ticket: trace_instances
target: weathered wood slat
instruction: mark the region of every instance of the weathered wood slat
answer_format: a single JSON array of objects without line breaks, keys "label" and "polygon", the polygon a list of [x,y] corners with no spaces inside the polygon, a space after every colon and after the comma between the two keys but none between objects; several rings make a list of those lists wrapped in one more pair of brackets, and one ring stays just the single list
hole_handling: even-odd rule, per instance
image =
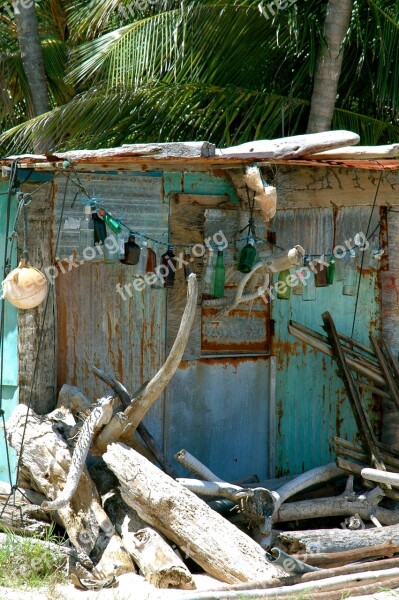
[{"label": "weathered wood slat", "polygon": [[328,150],[310,155],[311,158],[324,159],[357,159],[361,158],[368,159],[382,159],[399,157],[399,144],[390,144],[392,145],[369,146],[342,147],[332,150]]},{"label": "weathered wood slat", "polygon": [[242,144],[224,149],[216,149],[216,156],[247,158],[252,156],[255,160],[259,158],[279,158],[284,159],[295,158],[304,156],[325,150],[339,148],[346,145],[355,145],[360,141],[360,137],[355,133],[343,130],[341,131],[332,131],[320,133],[294,136],[272,140],[261,140]]}]

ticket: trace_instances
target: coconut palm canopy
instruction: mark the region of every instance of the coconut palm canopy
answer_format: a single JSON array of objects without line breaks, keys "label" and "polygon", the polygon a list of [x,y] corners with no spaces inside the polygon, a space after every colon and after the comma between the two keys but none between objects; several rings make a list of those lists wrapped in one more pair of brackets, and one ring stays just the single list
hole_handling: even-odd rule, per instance
[{"label": "coconut palm canopy", "polygon": [[[291,1],[284,10],[273,9],[274,18],[264,2],[262,11],[257,0],[128,0],[41,0],[36,4],[42,39],[45,66],[52,111],[33,119],[29,87],[20,58],[15,26],[7,13],[5,0],[0,0],[1,12],[0,28],[1,70],[0,146],[3,151],[22,152],[32,150],[32,139],[51,138],[56,149],[107,147],[139,142],[207,139],[222,147],[251,140],[305,133],[318,51],[323,43],[323,25],[327,2],[320,0]],[[399,4],[394,0],[355,0],[350,25],[344,45],[345,52],[332,128],[348,129],[359,133],[363,144],[389,143],[399,140]]]}]

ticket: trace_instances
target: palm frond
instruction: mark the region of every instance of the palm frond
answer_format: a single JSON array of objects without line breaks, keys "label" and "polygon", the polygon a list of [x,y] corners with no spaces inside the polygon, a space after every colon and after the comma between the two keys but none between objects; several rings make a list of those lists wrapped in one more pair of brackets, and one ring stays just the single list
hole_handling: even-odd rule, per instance
[{"label": "palm frond", "polygon": [[154,84],[129,92],[122,88],[115,89],[108,93],[99,88],[76,97],[68,104],[3,133],[0,137],[0,145],[4,150],[24,152],[32,148],[32,140],[54,138],[57,149],[108,147],[129,143],[161,141],[180,141],[194,139],[208,139],[220,146],[235,144],[250,139],[280,136],[283,110],[286,123],[291,123],[292,133],[297,131],[301,117],[307,109],[307,102],[229,86],[225,88],[195,84],[180,84],[173,87],[165,84]]}]

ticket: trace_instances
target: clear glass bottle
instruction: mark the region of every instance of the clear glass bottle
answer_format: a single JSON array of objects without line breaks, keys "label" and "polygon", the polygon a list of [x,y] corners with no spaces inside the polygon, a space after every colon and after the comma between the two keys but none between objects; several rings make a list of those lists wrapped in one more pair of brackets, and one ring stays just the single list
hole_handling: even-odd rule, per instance
[{"label": "clear glass bottle", "polygon": [[381,258],[384,252],[380,247],[379,234],[375,233],[372,237],[368,251],[368,267],[374,269],[380,269],[380,264]]},{"label": "clear glass bottle", "polygon": [[238,265],[238,270],[243,273],[249,273],[251,270],[255,262],[257,252],[254,239],[249,237],[245,246],[242,248]]},{"label": "clear glass bottle", "polygon": [[287,282],[287,279],[290,275],[290,271],[288,268],[287,270],[281,271],[279,274],[278,280],[279,284],[277,290],[278,290],[277,294],[277,298],[280,299],[289,299],[291,294],[291,289]]},{"label": "clear glass bottle", "polygon": [[202,299],[205,300],[213,298],[213,287],[215,264],[215,255],[214,250],[210,247],[207,258],[203,282]]},{"label": "clear glass bottle", "polygon": [[343,294],[350,296],[355,296],[357,291],[358,276],[357,269],[357,258],[355,250],[349,250],[349,258],[346,264],[346,278],[345,283],[343,287]]},{"label": "clear glass bottle", "polygon": [[225,275],[224,256],[223,250],[218,250],[217,255],[216,263],[214,271],[213,292],[213,298],[224,298],[225,279]]},{"label": "clear glass bottle", "polygon": [[306,257],[304,263],[304,268],[305,276],[303,280],[303,284],[302,297],[303,301],[316,301],[316,294],[315,275],[312,269],[311,265],[311,261],[310,257]]},{"label": "clear glass bottle", "polygon": [[[97,253],[95,250],[94,223],[92,216],[92,211],[90,205],[86,205],[84,208],[84,217],[80,220],[79,235],[79,255],[82,260],[91,260],[95,259],[95,254],[97,257]],[[84,251],[87,249],[91,249],[86,252]]]},{"label": "clear glass bottle", "polygon": [[120,261],[120,246],[118,236],[113,234],[105,239],[104,256],[105,263],[109,264],[116,263]]},{"label": "clear glass bottle", "polygon": [[148,256],[148,246],[147,242],[144,238],[141,242],[140,247],[140,256],[138,265],[137,270],[137,275],[143,277],[146,273],[147,264]]},{"label": "clear glass bottle", "polygon": [[346,268],[347,256],[346,254],[343,256],[336,256],[335,259],[335,267],[334,278],[336,282],[345,281],[346,277]]}]

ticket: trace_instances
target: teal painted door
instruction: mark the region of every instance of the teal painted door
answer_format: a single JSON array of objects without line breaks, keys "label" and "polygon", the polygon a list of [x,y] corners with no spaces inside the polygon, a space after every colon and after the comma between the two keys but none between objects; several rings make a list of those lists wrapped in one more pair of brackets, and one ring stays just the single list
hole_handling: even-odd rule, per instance
[{"label": "teal painted door", "polygon": [[[356,442],[357,428],[343,382],[337,374],[337,364],[330,358],[296,339],[288,333],[288,323],[290,319],[300,323],[323,334],[321,314],[325,311],[332,313],[338,332],[351,336],[356,298],[343,295],[343,282],[335,282],[332,286],[316,288],[316,301],[303,301],[302,296],[292,294],[289,300],[272,300],[271,313],[275,323],[273,351],[276,357],[275,476],[300,473],[335,460],[334,445],[334,435]],[[341,245],[359,232],[366,232],[369,209],[358,207],[350,207],[335,212],[331,209],[312,209],[279,212],[275,221],[278,245],[290,247],[301,244],[309,254],[331,253],[333,246]],[[380,299],[375,270],[366,269],[362,277],[353,338],[369,346],[369,333],[378,334],[380,330]],[[371,395],[363,397],[377,433],[380,425],[380,409]],[[378,211],[375,211],[371,232],[378,223]]]},{"label": "teal painted door", "polygon": [[[3,384],[1,401],[6,421],[18,404],[18,364],[17,341],[17,309],[4,300],[4,322],[3,369]],[[4,261],[4,251],[6,224],[7,202],[7,196],[3,195],[7,190],[7,184],[0,183],[0,264],[2,269]],[[7,458],[3,429],[0,429],[0,481],[9,481]],[[11,472],[13,477],[14,475],[16,460],[15,453],[10,449]],[[13,197],[11,217],[11,228],[14,221],[16,202]],[[13,268],[15,265],[15,257],[13,257]]]}]

